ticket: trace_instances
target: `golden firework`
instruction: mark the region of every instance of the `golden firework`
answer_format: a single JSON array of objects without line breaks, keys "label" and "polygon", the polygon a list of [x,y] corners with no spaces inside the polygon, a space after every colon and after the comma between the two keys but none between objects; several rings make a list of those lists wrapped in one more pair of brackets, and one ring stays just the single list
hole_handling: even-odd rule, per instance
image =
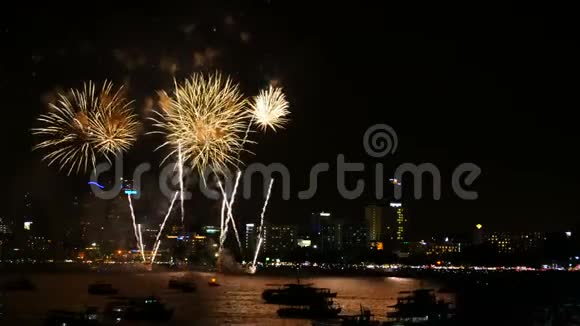
[{"label": "golden firework", "polygon": [[289,113],[288,109],[289,105],[281,88],[270,86],[268,89],[260,91],[259,95],[254,97],[254,101],[251,106],[252,108],[252,115],[257,124],[265,131],[268,127],[275,131],[278,128],[283,128],[288,121],[286,117]]},{"label": "golden firework", "polygon": [[249,116],[245,100],[241,93],[237,84],[218,73],[207,75],[197,73],[180,85],[175,82],[175,90],[171,97],[161,96],[162,112],[158,112],[158,117],[153,119],[155,126],[162,130],[156,132],[165,134],[167,141],[158,147],[171,146],[171,151],[165,159],[171,156],[181,149],[183,161],[188,163],[202,175],[207,170],[218,173],[226,171],[229,166],[236,165],[240,162],[235,156],[243,149],[242,137],[248,124]]},{"label": "golden firework", "polygon": [[109,160],[109,155],[128,150],[137,137],[139,126],[138,118],[129,107],[131,103],[127,101],[121,92],[121,88],[114,92],[112,83],[105,82],[101,90],[97,92],[94,83],[88,81],[81,90],[71,90],[71,95],[58,94],[59,101],[49,104],[50,112],[39,116],[38,121],[42,126],[32,129],[32,133],[46,139],[34,146],[33,150],[44,149],[50,150],[43,158],[49,165],[57,164],[61,170],[68,169],[67,174],[83,172],[87,171],[89,167],[94,167],[98,156],[102,155]]},{"label": "golden firework", "polygon": [[127,151],[136,140],[140,126],[138,118],[131,108],[132,101],[128,101],[123,95],[121,87],[114,94],[112,91],[113,84],[105,82],[99,96],[99,103],[92,119],[92,138],[95,143],[95,147],[97,151],[107,157],[111,154]]}]

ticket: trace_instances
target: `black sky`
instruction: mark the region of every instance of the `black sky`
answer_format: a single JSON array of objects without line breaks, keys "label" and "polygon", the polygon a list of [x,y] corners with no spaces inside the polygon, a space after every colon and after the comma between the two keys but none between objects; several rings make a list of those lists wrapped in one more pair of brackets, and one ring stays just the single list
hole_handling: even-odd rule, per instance
[{"label": "black sky", "polygon": [[[3,54],[0,84],[5,100],[3,138],[6,143],[2,174],[6,181],[3,202],[8,213],[16,211],[24,189],[32,189],[42,210],[58,212],[61,200],[81,190],[87,176],[65,177],[39,163],[39,155],[29,152],[34,142],[29,132],[36,115],[46,110],[45,101],[54,90],[80,86],[83,81],[110,79],[120,84],[127,81],[138,110],[143,111],[145,98],[155,95],[155,90],[170,87],[171,75],[161,62],[177,63],[176,78],[181,79],[195,71],[219,69],[233,76],[247,94],[254,94],[272,80],[279,80],[291,101],[292,121],[286,131],[257,137],[259,144],[250,148],[257,154],[246,161],[286,163],[292,174],[292,200],[282,201],[279,187],[274,190],[270,214],[274,222],[303,221],[310,211],[325,209],[347,219],[361,219],[364,205],[373,200],[369,190],[359,200],[342,200],[336,189],[335,167],[337,154],[344,153],[349,161],[365,161],[368,170],[358,176],[372,181],[372,168],[378,161],[390,169],[399,164],[432,162],[442,170],[443,200],[406,200],[414,233],[420,235],[443,231],[466,231],[479,222],[496,229],[561,229],[577,223],[580,217],[577,118],[580,67],[577,22],[566,15],[566,7],[557,13],[547,11],[507,13],[501,8],[454,16],[447,8],[415,8],[403,11],[370,6],[313,8],[273,1],[247,4],[198,4],[153,10],[131,8],[99,9],[73,14],[54,10],[47,14],[35,13],[29,17],[30,23],[2,26],[2,37],[16,44],[19,59]],[[397,131],[400,146],[395,154],[379,161],[365,155],[361,140],[366,129],[376,123],[387,123]],[[481,196],[475,201],[461,201],[451,193],[450,177],[454,168],[465,161],[480,165],[483,173],[471,188]],[[310,167],[317,162],[330,162],[332,172],[323,178],[315,199],[298,202],[296,192],[305,188]],[[159,155],[150,153],[157,143],[144,137],[129,154],[132,164],[144,161],[158,162]],[[240,204],[240,214],[247,222],[256,218],[260,203],[251,201]],[[193,53],[207,54],[209,50],[218,53],[212,61],[196,67]],[[189,203],[189,209],[200,219],[211,221],[211,212],[197,213],[202,202]],[[46,218],[56,223],[62,217],[54,215]]]}]

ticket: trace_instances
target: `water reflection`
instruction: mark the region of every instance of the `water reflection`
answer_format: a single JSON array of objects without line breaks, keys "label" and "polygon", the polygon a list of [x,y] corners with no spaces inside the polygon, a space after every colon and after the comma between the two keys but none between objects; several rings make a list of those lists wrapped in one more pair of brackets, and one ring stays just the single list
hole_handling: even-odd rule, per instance
[{"label": "water reflection", "polygon": [[[39,288],[34,292],[12,292],[7,294],[7,323],[12,324],[18,321],[27,320],[27,325],[40,324],[47,311],[54,309],[81,309],[87,306],[104,306],[107,298],[92,296],[87,293],[87,285],[96,282],[112,283],[122,295],[139,296],[156,295],[175,310],[174,320],[167,325],[188,324],[210,325],[227,324],[309,325],[309,321],[286,320],[278,318],[276,314],[278,306],[264,304],[261,298],[261,293],[267,284],[297,282],[295,277],[274,277],[255,275],[216,275],[221,287],[208,287],[208,282],[215,274],[187,272],[166,273],[110,274],[61,274],[33,275],[29,277]],[[429,281],[406,278],[385,277],[316,277],[300,279],[305,283],[313,283],[318,287],[329,288],[339,293],[336,300],[342,307],[344,314],[358,314],[361,305],[369,308],[378,319],[384,319],[388,306],[395,303],[399,292],[425,287],[439,289],[441,285]],[[195,280],[198,290],[192,294],[168,289],[169,279],[183,277]],[[441,298],[450,301],[454,300],[451,294],[438,294]]]}]

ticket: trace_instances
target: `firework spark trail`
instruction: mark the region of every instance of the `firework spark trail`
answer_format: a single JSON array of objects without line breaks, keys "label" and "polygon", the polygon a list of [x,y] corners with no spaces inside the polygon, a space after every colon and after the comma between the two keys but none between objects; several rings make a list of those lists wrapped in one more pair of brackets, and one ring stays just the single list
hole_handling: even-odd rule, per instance
[{"label": "firework spark trail", "polygon": [[153,264],[156,258],[159,247],[160,247],[161,241],[159,240],[156,244],[153,251],[153,256],[151,258],[151,264]]},{"label": "firework spark trail", "polygon": [[[222,201],[221,214],[220,235],[220,245],[221,243],[221,237],[222,237],[224,232],[225,214],[226,203],[225,194]],[[222,188],[221,181],[218,180],[218,184],[220,188]],[[222,193],[223,195],[223,190]]]},{"label": "firework spark trail", "polygon": [[181,211],[181,220],[183,226],[184,220],[184,196],[183,175],[183,159],[182,154],[181,143],[179,143],[178,148],[178,159],[179,179],[180,191]]},{"label": "firework spark trail", "polygon": [[238,245],[240,250],[240,252],[242,248],[240,239],[235,221],[233,215],[233,206],[235,201],[235,197],[237,192],[237,189],[239,185],[239,181],[241,176],[241,171],[238,171],[236,177],[234,188],[232,192],[231,198],[228,204],[228,217],[232,224]]},{"label": "firework spark trail", "polygon": [[[158,250],[160,243],[160,238],[163,231],[166,223],[170,215],[174,204],[179,192],[175,192],[175,193],[169,207],[166,215],[160,227],[160,229],[156,237],[155,246]],[[153,260],[155,258],[152,258],[152,262]]]},{"label": "firework spark trail", "polygon": [[223,187],[222,183],[218,180],[218,185],[221,191],[223,199],[222,200],[222,208],[221,213],[222,227],[220,235],[220,252],[223,248],[223,245],[227,236],[228,229],[229,213],[227,218],[224,218],[225,212],[225,208],[227,208],[228,201],[227,200],[227,195]]},{"label": "firework spark trail", "polygon": [[272,187],[273,185],[274,180],[273,177],[270,181],[268,191],[266,197],[261,214],[260,225],[259,238],[258,243],[251,268],[255,270],[256,266],[256,263],[260,248],[263,241],[264,233],[263,235],[264,227],[264,218],[266,210],[270,196]]},{"label": "firework spark trail", "polygon": [[255,273],[256,269],[256,263],[258,256],[263,240],[263,239],[261,236],[258,240],[258,245],[257,243],[256,249],[253,260],[252,264],[250,267],[251,272],[254,273]]},{"label": "firework spark trail", "polygon": [[146,261],[146,257],[145,257],[143,241],[142,237],[141,224],[138,224],[138,228],[139,242],[139,246],[140,244],[142,258],[144,262]]},{"label": "firework spark trail", "polygon": [[269,186],[264,204],[261,214],[260,225],[262,228],[264,224],[264,218],[266,210],[270,196],[274,180],[273,177],[270,181]]},{"label": "firework spark trail", "polygon": [[[218,179],[218,184],[222,193],[223,198],[222,203],[222,208],[221,217],[222,221],[221,225],[220,248],[223,248],[224,243],[227,238],[228,226],[230,221],[231,221],[234,232],[240,251],[242,250],[241,240],[240,239],[235,220],[234,219],[232,209],[239,184],[239,182],[241,175],[241,171],[237,171],[236,180],[229,202],[227,199],[227,195],[220,181]],[[224,222],[225,209],[227,209],[227,217]]]},{"label": "firework spark trail", "polygon": [[127,195],[128,200],[131,214],[133,227],[134,231],[134,234],[136,238],[138,248],[143,258],[144,263],[145,262],[144,251],[144,249],[142,245],[142,241],[140,236],[139,235],[139,231],[136,222],[135,214],[134,211],[131,198],[131,195]]}]

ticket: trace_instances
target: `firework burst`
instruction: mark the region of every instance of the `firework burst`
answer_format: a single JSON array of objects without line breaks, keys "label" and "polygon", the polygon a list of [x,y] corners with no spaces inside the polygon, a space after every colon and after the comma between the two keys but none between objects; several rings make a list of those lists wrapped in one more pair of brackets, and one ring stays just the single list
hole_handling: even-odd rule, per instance
[{"label": "firework burst", "polygon": [[160,93],[162,112],[157,112],[157,117],[153,118],[154,126],[162,129],[152,133],[163,133],[166,137],[166,141],[159,148],[170,145],[171,150],[165,159],[173,156],[180,147],[183,161],[188,163],[202,175],[207,169],[217,173],[224,173],[228,167],[240,163],[236,156],[243,148],[242,137],[248,124],[249,113],[246,109],[246,102],[239,90],[237,85],[228,78],[217,73],[211,75],[195,74],[181,85],[175,84],[175,91],[173,96],[168,96],[164,93]]},{"label": "firework burst", "polygon": [[135,115],[130,107],[132,102],[127,101],[122,92],[122,88],[119,88],[116,92],[112,92],[113,83],[105,83],[99,95],[99,104],[98,108],[95,112],[92,127],[92,139],[94,140],[96,150],[107,157],[121,152],[127,151],[136,140],[140,126],[137,115]]},{"label": "firework burst", "polygon": [[94,166],[98,156],[102,155],[109,161],[109,155],[128,150],[137,137],[139,126],[138,120],[129,107],[130,104],[122,94],[120,89],[113,93],[113,83],[105,82],[101,90],[97,91],[93,82],[87,82],[81,90],[71,90],[70,97],[59,93],[57,102],[49,104],[50,112],[42,115],[37,120],[42,126],[32,129],[32,133],[46,139],[36,145],[33,149],[45,149],[49,151],[43,158],[50,165],[57,164],[61,170],[67,170],[67,174],[83,172]]},{"label": "firework burst", "polygon": [[266,90],[262,90],[258,95],[254,97],[254,101],[251,105],[252,110],[251,111],[253,119],[262,129],[264,131],[269,128],[275,131],[277,129],[283,128],[288,121],[286,117],[289,113],[288,109],[289,105],[281,88],[271,86]]}]

